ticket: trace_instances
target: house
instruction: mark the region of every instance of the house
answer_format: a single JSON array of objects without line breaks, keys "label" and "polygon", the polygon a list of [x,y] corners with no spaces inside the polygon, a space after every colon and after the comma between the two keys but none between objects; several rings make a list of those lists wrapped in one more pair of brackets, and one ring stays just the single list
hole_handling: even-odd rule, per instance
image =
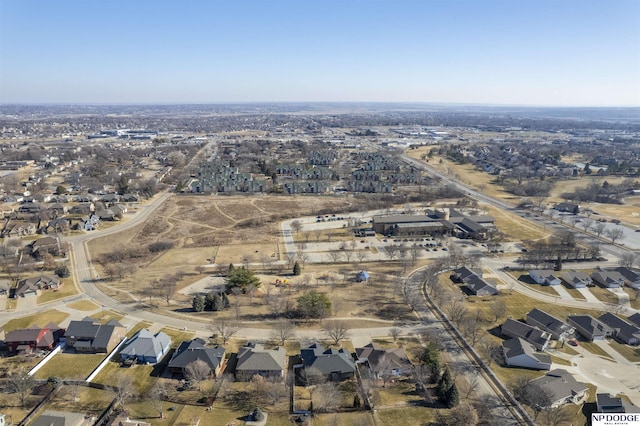
[{"label": "house", "polygon": [[623,267],[620,267],[615,270],[622,275],[625,280],[625,284],[630,287],[634,289],[640,289],[640,272],[637,272],[629,268]]},{"label": "house", "polygon": [[87,317],[79,321],[71,321],[64,335],[68,347],[73,348],[79,353],[110,353],[122,340],[126,338],[126,328],[113,319],[106,324],[102,325],[98,323],[91,318]]},{"label": "house", "polygon": [[41,276],[29,278],[24,280],[21,280],[15,290],[12,297],[16,298],[19,297],[26,297],[40,294],[41,290],[59,290],[63,285],[62,281],[56,277],[53,277],[45,275],[41,275]]},{"label": "house", "polygon": [[108,424],[108,426],[151,426],[151,423],[146,422],[141,420],[131,420],[126,412],[119,415]]},{"label": "house", "polygon": [[305,375],[319,375],[324,376],[332,381],[340,381],[354,377],[355,371],[355,363],[350,353],[343,349],[325,349],[321,344],[315,343],[301,350],[301,358],[305,371]]},{"label": "house", "polygon": [[637,326],[640,327],[640,313],[636,313],[627,318],[627,322],[628,321]]},{"label": "house", "polygon": [[598,284],[606,288],[619,288],[624,286],[625,280],[623,276],[618,271],[614,271],[602,270],[592,274],[592,280]]},{"label": "house", "polygon": [[51,213],[53,217],[58,217],[62,216],[67,213],[67,207],[64,205],[59,203],[55,203],[50,205],[48,209]]},{"label": "house", "polygon": [[71,214],[78,215],[88,215],[92,214],[95,210],[95,206],[93,202],[82,202],[78,204],[73,206],[69,209],[69,213]]},{"label": "house", "polygon": [[41,328],[34,327],[34,328],[19,329],[7,332],[4,340],[9,354],[24,353],[29,353],[35,350],[51,350],[58,344],[60,337],[64,334],[64,330],[52,323],[46,326]]},{"label": "house", "polygon": [[55,256],[59,254],[60,250],[60,244],[58,238],[49,236],[47,237],[41,238],[32,242],[28,247],[30,249],[30,253],[34,256],[39,257],[47,253],[51,254]]},{"label": "house", "polygon": [[471,275],[464,279],[464,282],[467,288],[473,295],[480,296],[494,295],[498,294],[497,288],[493,286],[480,277],[474,274],[475,275]]},{"label": "house", "polygon": [[589,315],[569,315],[567,319],[568,324],[574,327],[577,332],[589,341],[602,340],[606,337],[608,337],[612,334],[612,330],[605,324]]},{"label": "house", "polygon": [[531,326],[525,323],[508,318],[501,328],[501,333],[509,337],[515,338],[519,337],[523,339],[534,346],[537,350],[541,351],[545,350],[551,338],[550,334],[536,327]]},{"label": "house", "polygon": [[263,344],[258,344],[248,343],[245,347],[241,348],[238,354],[235,375],[240,380],[248,380],[255,375],[259,375],[266,378],[272,378],[281,379],[284,375],[286,369],[287,359],[286,351],[281,346],[274,349],[265,349]]},{"label": "house", "polygon": [[96,419],[91,417],[88,417],[84,414],[80,413],[66,412],[50,410],[47,410],[30,424],[32,426],[89,426],[93,425]]},{"label": "house", "polygon": [[565,370],[559,369],[555,369],[547,373],[542,377],[532,380],[530,383],[538,386],[545,391],[550,397],[550,407],[556,407],[569,402],[577,403],[585,397],[588,391],[588,386],[584,383],[576,381],[574,377],[570,373]]},{"label": "house", "polygon": [[482,278],[482,271],[479,269],[471,269],[466,267],[462,267],[454,270],[451,276],[452,281],[457,283],[461,283],[465,281],[464,280],[470,276],[475,275]]},{"label": "house", "polygon": [[219,376],[225,365],[225,350],[222,346],[210,347],[206,347],[203,339],[197,338],[190,341],[183,341],[174,354],[169,362],[168,366],[171,373],[175,375],[180,375],[184,376],[185,368],[191,363],[197,360],[203,361],[211,368],[211,374],[215,377]]},{"label": "house", "polygon": [[530,270],[529,273],[530,277],[538,284],[545,285],[550,285],[552,286],[561,284],[561,280],[557,277],[555,272],[551,270]]},{"label": "house", "polygon": [[138,202],[139,200],[139,199],[138,195],[130,193],[128,193],[123,195],[122,200],[124,202]]},{"label": "house", "polygon": [[571,213],[576,215],[579,214],[580,208],[580,206],[576,204],[563,202],[555,205],[554,209],[558,211],[563,212]]},{"label": "house", "polygon": [[544,353],[536,351],[533,345],[532,345],[519,337],[503,341],[502,346],[503,353],[506,364],[510,367],[520,367],[539,370],[550,370],[552,362],[551,357]]},{"label": "house", "polygon": [[120,351],[121,362],[125,362],[129,361],[144,364],[155,364],[159,362],[170,349],[171,339],[167,334],[160,332],[154,335],[148,329],[141,329],[126,343]]},{"label": "house", "polygon": [[564,340],[574,333],[575,329],[566,323],[537,308],[535,308],[526,314],[526,323],[530,325],[538,328],[551,334],[552,339],[559,340]]},{"label": "house", "polygon": [[592,285],[592,280],[590,276],[586,273],[578,271],[567,271],[562,274],[562,277],[567,284],[575,288],[584,288]]},{"label": "house", "polygon": [[617,339],[623,343],[636,346],[640,344],[640,328],[609,312],[607,312],[599,317],[598,319],[612,330],[611,336]]},{"label": "house", "polygon": [[627,401],[617,397],[613,397],[607,393],[598,393],[596,395],[597,413],[636,413],[640,412],[640,409],[631,403]]},{"label": "house", "polygon": [[388,348],[384,349],[373,343],[371,343],[361,348],[356,348],[357,363],[366,363],[375,376],[379,378],[404,375],[410,372],[412,365],[404,350],[400,348]]}]

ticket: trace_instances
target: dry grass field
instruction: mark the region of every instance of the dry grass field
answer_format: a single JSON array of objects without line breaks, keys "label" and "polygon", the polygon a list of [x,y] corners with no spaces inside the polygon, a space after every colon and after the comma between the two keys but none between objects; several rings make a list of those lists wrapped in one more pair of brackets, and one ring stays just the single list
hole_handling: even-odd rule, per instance
[{"label": "dry grass field", "polygon": [[39,327],[43,327],[50,322],[54,322],[55,324],[59,324],[70,315],[67,313],[55,310],[49,310],[42,312],[10,320],[2,326],[3,331],[6,333],[17,329],[26,328],[33,326]]}]

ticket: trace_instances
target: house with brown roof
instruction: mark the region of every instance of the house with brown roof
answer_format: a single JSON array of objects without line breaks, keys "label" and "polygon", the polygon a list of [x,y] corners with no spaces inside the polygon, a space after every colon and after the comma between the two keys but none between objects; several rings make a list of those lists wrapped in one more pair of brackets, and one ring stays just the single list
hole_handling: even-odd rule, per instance
[{"label": "house with brown roof", "polygon": [[17,287],[14,289],[12,297],[16,298],[19,297],[27,297],[37,295],[44,290],[57,290],[61,288],[63,284],[61,280],[56,277],[44,275],[39,276],[26,279],[19,282]]},{"label": "house with brown roof", "polygon": [[64,330],[52,323],[46,326],[41,328],[34,327],[34,328],[19,329],[8,332],[5,337],[5,343],[9,354],[24,353],[29,353],[35,350],[51,350],[58,344],[60,337],[64,334]]},{"label": "house with brown roof", "polygon": [[60,253],[60,243],[58,238],[49,236],[34,241],[28,246],[30,250],[31,255],[35,257],[40,257],[46,253],[56,256]]},{"label": "house with brown roof", "polygon": [[404,375],[410,372],[412,365],[403,349],[399,348],[382,348],[373,342],[361,348],[356,348],[356,355],[358,359],[357,363],[366,364],[376,377],[381,378],[384,376],[389,377]]},{"label": "house with brown roof", "polygon": [[79,353],[110,353],[122,340],[126,338],[126,328],[113,319],[106,324],[101,324],[88,317],[78,321],[71,321],[64,335],[68,347],[73,348]]}]

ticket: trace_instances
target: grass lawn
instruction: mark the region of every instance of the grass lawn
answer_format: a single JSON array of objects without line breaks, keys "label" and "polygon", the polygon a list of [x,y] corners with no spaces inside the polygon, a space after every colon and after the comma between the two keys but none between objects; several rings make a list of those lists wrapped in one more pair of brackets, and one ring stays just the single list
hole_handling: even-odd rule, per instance
[{"label": "grass lawn", "polygon": [[633,309],[640,309],[640,296],[637,295],[636,291],[630,288],[625,286],[623,289],[629,296],[630,304]]},{"label": "grass lawn", "polygon": [[196,336],[194,332],[185,331],[169,327],[165,327],[159,330],[170,336],[172,340],[171,347],[175,349],[179,346],[181,342],[191,340]]},{"label": "grass lawn", "polygon": [[151,375],[154,369],[154,365],[136,365],[129,367],[121,367],[120,362],[110,361],[103,369],[94,380],[94,382],[109,385],[114,383],[114,378],[120,375],[126,375],[132,378],[134,386],[136,389],[137,393],[143,395],[148,389],[156,378]]},{"label": "grass lawn", "polygon": [[4,333],[18,329],[27,328],[31,326],[35,326],[42,327],[46,325],[50,322],[54,322],[55,324],[59,324],[69,316],[69,314],[56,310],[50,310],[23,317],[10,320],[3,327]]},{"label": "grass lawn", "polygon": [[487,213],[495,218],[495,225],[498,230],[503,233],[509,238],[515,241],[529,240],[533,241],[545,238],[551,233],[544,228],[530,221],[524,219],[512,213],[497,209],[484,204],[481,206],[489,212]]},{"label": "grass lawn", "polygon": [[153,323],[148,321],[143,321],[136,323],[127,333],[127,338],[130,338],[136,333],[140,330],[144,328],[148,328],[147,329],[153,325]]},{"label": "grass lawn", "polygon": [[422,401],[422,397],[417,394],[415,390],[415,384],[410,382],[408,379],[401,379],[393,383],[389,382],[386,386],[377,388],[381,402],[377,405],[383,406],[406,405],[416,405],[417,402]]},{"label": "grass lawn", "polygon": [[585,351],[586,350],[590,352],[595,355],[597,355],[610,360],[613,360],[610,355],[601,348],[596,344],[592,342],[580,341],[579,340],[579,345],[583,347]]},{"label": "grass lawn", "polygon": [[[63,385],[56,395],[47,406],[47,409],[62,411],[80,412],[99,416],[106,409],[113,399],[113,394],[107,391],[82,386],[78,386],[75,391],[69,386]],[[74,402],[73,393],[77,391],[78,400]]]},{"label": "grass lawn", "polygon": [[586,297],[578,290],[567,284],[563,281],[561,284],[565,289],[571,296],[572,297],[577,300],[586,300]]},{"label": "grass lawn", "polygon": [[640,362],[640,347],[632,347],[618,342],[614,340],[609,341],[610,346],[627,359],[631,362],[637,363]]},{"label": "grass lawn", "polygon": [[570,361],[551,355],[551,359],[554,364],[569,366],[573,365],[572,364]]},{"label": "grass lawn", "polygon": [[73,295],[78,294],[78,291],[71,281],[68,279],[63,281],[64,284],[61,290],[46,290],[42,291],[40,295],[37,296],[37,303],[41,304],[64,298]]},{"label": "grass lawn", "polygon": [[125,316],[117,312],[110,310],[102,310],[102,311],[92,315],[91,317],[97,321],[101,324],[105,324],[112,320],[119,321]]},{"label": "grass lawn", "polygon": [[89,300],[80,300],[78,301],[72,302],[67,304],[67,307],[75,310],[84,311],[92,311],[100,308],[100,306],[93,302]]},{"label": "grass lawn", "polygon": [[85,379],[99,364],[105,358],[105,354],[67,354],[63,353],[56,355],[33,376],[38,379],[47,379],[54,376],[66,379]]},{"label": "grass lawn", "polygon": [[378,410],[376,414],[374,415],[377,420],[376,424],[379,424],[387,426],[396,426],[419,425],[430,424],[435,418],[433,409],[422,407],[403,407],[401,408],[395,408]]},{"label": "grass lawn", "polygon": [[596,286],[597,287],[590,287],[589,290],[592,294],[602,302],[614,304],[618,304],[619,300],[615,294],[604,288]]},{"label": "grass lawn", "polygon": [[6,300],[5,309],[8,311],[13,311],[16,309],[17,305],[17,300],[13,298],[7,298]]},{"label": "grass lawn", "polygon": [[491,366],[491,368],[494,372],[506,386],[510,388],[517,378],[522,377],[526,377],[530,379],[534,379],[542,376],[546,373],[543,371],[532,370],[523,368],[511,367],[504,366],[494,363]]}]

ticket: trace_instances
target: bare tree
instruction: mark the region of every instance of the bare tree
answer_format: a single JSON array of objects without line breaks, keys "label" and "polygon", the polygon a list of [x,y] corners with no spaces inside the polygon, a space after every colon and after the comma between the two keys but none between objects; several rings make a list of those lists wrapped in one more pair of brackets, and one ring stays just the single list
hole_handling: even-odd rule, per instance
[{"label": "bare tree", "polygon": [[392,338],[394,345],[401,333],[401,331],[399,328],[395,327],[394,327],[390,329],[389,328],[388,335]]},{"label": "bare tree", "polygon": [[595,221],[592,219],[588,217],[586,218],[584,218],[581,223],[584,230],[587,232],[590,230],[593,225]]},{"label": "bare tree", "polygon": [[466,378],[463,385],[461,390],[464,392],[464,398],[467,399],[479,389],[480,384],[478,374],[472,374],[471,378]]},{"label": "bare tree", "polygon": [[298,233],[301,231],[302,227],[302,225],[300,221],[298,220],[293,220],[290,224],[290,226],[294,233]]},{"label": "bare tree", "polygon": [[566,407],[562,406],[556,407],[549,407],[543,410],[541,418],[539,424],[546,426],[560,426],[568,424],[573,420],[573,415],[570,410]]},{"label": "bare tree", "polygon": [[612,244],[615,244],[616,241],[620,240],[624,237],[624,233],[622,228],[620,227],[614,227],[616,228],[612,228],[605,231],[605,235],[611,240]]},{"label": "bare tree", "polygon": [[184,376],[186,380],[195,385],[200,392],[202,392],[202,383],[210,377],[211,373],[211,369],[209,365],[204,361],[200,359],[191,362],[185,366],[184,371]]},{"label": "bare tree", "polygon": [[223,341],[223,345],[226,345],[229,339],[235,335],[241,328],[240,324],[236,321],[224,319],[217,320],[213,319],[210,325],[211,332],[217,333],[221,337]]},{"label": "bare tree", "polygon": [[343,339],[347,338],[349,335],[350,328],[345,321],[339,320],[328,320],[323,322],[322,329],[323,331],[333,342],[336,346]]},{"label": "bare tree", "polygon": [[458,326],[467,316],[468,311],[464,302],[461,298],[456,295],[450,299],[445,308],[447,315],[452,322]]},{"label": "bare tree", "polygon": [[356,257],[361,264],[368,256],[368,252],[365,250],[359,250],[355,252],[356,256]]},{"label": "bare tree", "polygon": [[21,407],[25,406],[27,397],[31,392],[35,384],[33,378],[25,368],[21,368],[12,374],[11,374],[8,380],[8,385],[13,393],[17,393],[20,401]]},{"label": "bare tree", "polygon": [[618,264],[623,267],[629,268],[633,267],[634,263],[636,262],[636,258],[635,254],[631,252],[627,252],[622,255],[619,260]]},{"label": "bare tree", "polygon": [[415,266],[418,260],[419,259],[423,249],[419,246],[417,244],[413,244],[409,249],[409,253],[411,261],[412,266]]},{"label": "bare tree", "polygon": [[502,300],[498,299],[494,299],[490,304],[490,311],[493,317],[496,322],[500,320],[506,314],[508,309],[506,303]]},{"label": "bare tree", "polygon": [[333,263],[339,263],[342,257],[342,252],[338,251],[329,251],[328,254],[330,258]]},{"label": "bare tree", "polygon": [[167,395],[167,390],[163,382],[159,381],[156,381],[147,394],[146,399],[150,404],[155,411],[157,411],[160,418],[163,419],[165,418],[164,409],[164,405],[163,405]]},{"label": "bare tree", "polygon": [[461,330],[466,339],[470,340],[471,344],[475,346],[479,339],[486,333],[482,324],[477,317],[468,315],[461,321]]},{"label": "bare tree", "polygon": [[271,332],[271,338],[277,341],[282,345],[284,345],[286,340],[292,339],[295,335],[295,325],[291,320],[283,319],[276,322]]},{"label": "bare tree", "polygon": [[502,362],[502,351],[501,346],[492,340],[488,339],[482,339],[480,343],[480,352],[486,363],[490,367],[493,362]]},{"label": "bare tree", "polygon": [[385,250],[386,254],[392,262],[398,255],[399,246],[395,245],[396,244],[392,244],[387,246],[386,245]]},{"label": "bare tree", "polygon": [[134,396],[135,389],[133,385],[133,379],[129,376],[121,373],[116,375],[115,381],[115,385],[113,389],[114,398],[116,402],[120,409],[124,411],[125,409],[126,402]]},{"label": "bare tree", "polygon": [[478,425],[478,415],[475,409],[471,405],[464,403],[456,407],[451,410],[445,420],[443,424],[450,425]]},{"label": "bare tree", "polygon": [[599,239],[604,232],[606,228],[606,224],[602,222],[598,222],[594,225],[593,229]]},{"label": "bare tree", "polygon": [[315,411],[320,412],[332,412],[337,408],[342,398],[342,395],[336,383],[331,382],[327,382],[318,386],[318,392],[314,393],[316,395],[313,406]]}]

